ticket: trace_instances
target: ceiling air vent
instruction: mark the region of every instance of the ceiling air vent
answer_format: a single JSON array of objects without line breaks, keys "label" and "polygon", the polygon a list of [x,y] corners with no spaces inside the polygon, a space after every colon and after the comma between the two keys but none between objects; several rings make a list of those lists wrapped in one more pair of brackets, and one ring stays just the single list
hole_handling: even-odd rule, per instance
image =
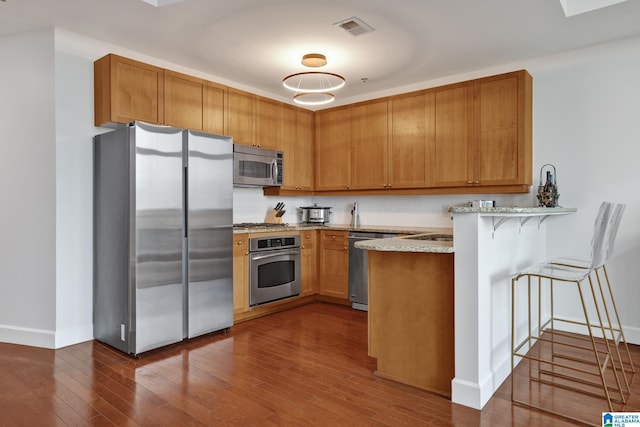
[{"label": "ceiling air vent", "polygon": [[338,27],[345,31],[354,37],[357,36],[375,31],[375,29],[360,19],[356,17],[353,17],[340,21],[334,24],[334,26]]}]

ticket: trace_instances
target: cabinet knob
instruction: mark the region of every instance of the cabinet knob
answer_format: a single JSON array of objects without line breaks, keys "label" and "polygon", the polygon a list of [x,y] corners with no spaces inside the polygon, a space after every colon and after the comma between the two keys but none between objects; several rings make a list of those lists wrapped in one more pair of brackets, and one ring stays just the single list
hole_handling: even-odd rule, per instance
[{"label": "cabinet knob", "polygon": [[332,236],[332,239],[335,240],[336,238],[336,236]]},{"label": "cabinet knob", "polygon": [[244,243],[241,241],[237,241],[237,245],[241,245]]},{"label": "cabinet knob", "polygon": [[468,184],[472,184],[475,182],[471,181],[467,181]]},{"label": "cabinet knob", "polygon": [[479,180],[477,180],[472,183],[476,184],[480,184]]},{"label": "cabinet knob", "polygon": [[244,252],[244,255],[247,256],[248,256],[248,252]]},{"label": "cabinet knob", "polygon": [[350,187],[349,185],[345,187],[349,190],[351,189],[351,186]]},{"label": "cabinet knob", "polygon": [[347,246],[344,246],[344,249],[345,251],[349,249],[348,248]]},{"label": "cabinet knob", "polygon": [[301,249],[305,249],[305,246],[303,245],[301,245]]}]

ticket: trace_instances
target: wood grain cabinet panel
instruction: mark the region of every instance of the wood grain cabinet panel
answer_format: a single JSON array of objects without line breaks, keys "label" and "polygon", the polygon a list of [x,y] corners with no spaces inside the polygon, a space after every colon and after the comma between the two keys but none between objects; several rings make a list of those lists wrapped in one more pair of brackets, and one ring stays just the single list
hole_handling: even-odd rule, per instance
[{"label": "wood grain cabinet panel", "polygon": [[473,152],[472,145],[472,130],[470,122],[471,112],[471,89],[468,83],[464,83],[434,89],[435,103],[435,129],[434,152],[435,159],[434,170],[434,186],[438,187],[449,186],[465,186],[472,184],[471,180],[473,163],[471,157]]},{"label": "wood grain cabinet panel", "polygon": [[317,231],[314,230],[300,232],[301,242],[301,292],[300,296],[308,296],[316,293],[317,285],[318,258],[317,241]]},{"label": "wood grain cabinet panel", "polygon": [[255,145],[256,137],[255,115],[256,111],[256,95],[232,88],[228,88],[227,118],[227,134],[232,137],[235,144],[239,144],[252,146]]},{"label": "wood grain cabinet panel", "polygon": [[319,294],[339,299],[348,300],[348,233],[340,231],[329,231],[323,230],[319,232],[321,237],[320,251]]},{"label": "wood grain cabinet panel", "polygon": [[389,176],[389,184],[391,188],[421,188],[431,186],[433,181],[434,148],[435,134],[435,95],[433,91],[420,91],[389,98],[389,144],[388,148]]},{"label": "wood grain cabinet panel", "polygon": [[207,83],[205,80],[179,73],[168,70],[164,70],[164,124],[170,126],[187,129],[204,131],[203,124],[205,97]]},{"label": "wood grain cabinet panel", "polygon": [[388,122],[387,99],[383,98],[374,101],[359,103],[352,106],[351,119],[351,189],[381,189],[388,188],[388,154],[387,150],[388,138]]},{"label": "wood grain cabinet panel", "polygon": [[226,128],[225,112],[227,101],[227,88],[228,87],[211,82],[207,82],[205,89],[204,104],[204,111],[203,122],[204,132],[222,135],[227,135]]},{"label": "wood grain cabinet panel", "polygon": [[282,103],[262,97],[256,97],[256,139],[253,144],[262,148],[275,150],[279,149],[281,134],[281,123]]},{"label": "wood grain cabinet panel", "polygon": [[474,80],[474,173],[473,180],[476,184],[487,185],[532,184],[531,165],[531,102],[532,78],[525,70],[481,79]]},{"label": "wood grain cabinet panel", "polygon": [[234,314],[247,312],[249,309],[249,285],[248,276],[249,272],[248,247],[248,236],[245,234],[239,234],[233,236],[233,306]]},{"label": "wood grain cabinet panel", "polygon": [[350,168],[351,160],[350,142],[351,138],[351,106],[330,109],[316,112],[315,178],[315,190],[347,190],[351,188],[351,172]]},{"label": "wood grain cabinet panel", "polygon": [[313,175],[314,125],[313,112],[286,105],[282,105],[280,141],[279,149],[283,151],[285,161],[283,183],[282,190],[312,191],[313,186]]},{"label": "wood grain cabinet panel", "polygon": [[164,95],[164,69],[113,54],[109,54],[94,62],[94,121],[96,126],[100,126],[118,123],[126,123],[137,120],[158,124],[162,123],[163,119]]}]

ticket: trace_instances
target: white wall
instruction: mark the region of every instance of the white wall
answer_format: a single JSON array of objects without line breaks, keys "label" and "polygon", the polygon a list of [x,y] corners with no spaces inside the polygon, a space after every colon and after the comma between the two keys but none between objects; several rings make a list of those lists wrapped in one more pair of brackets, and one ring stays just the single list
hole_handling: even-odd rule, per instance
[{"label": "white wall", "polygon": [[[640,344],[640,312],[637,308],[640,292],[637,279],[640,273],[640,194],[637,189],[638,163],[640,156],[640,85],[637,80],[640,73],[640,38],[635,38],[531,62],[529,68],[534,78],[534,167],[538,168],[545,163],[553,163],[557,169],[561,205],[579,209],[577,214],[548,221],[548,257],[571,255],[589,257],[593,222],[600,204],[604,200],[627,204],[616,244],[616,252],[608,267],[623,322],[626,326],[627,339]],[[579,317],[579,309],[575,306],[562,314]]]},{"label": "white wall", "polygon": [[31,33],[0,37],[0,55],[2,62],[0,69],[0,127],[2,134],[0,141],[0,222],[2,226],[0,242],[0,341],[48,347],[53,347],[55,326],[55,280],[56,272],[55,247],[56,193],[54,73],[54,52],[53,29]]},{"label": "white wall", "polygon": [[[0,38],[0,53],[12,67],[2,67],[0,113],[3,135],[0,156],[3,237],[0,244],[0,341],[26,342],[32,328],[49,336],[40,346],[53,346],[51,334],[55,333],[56,347],[85,339],[91,327],[92,284],[91,135],[108,130],[93,127],[93,60],[111,52],[182,72],[192,71],[165,61],[58,29]],[[534,190],[540,165],[551,162],[557,166],[562,206],[578,207],[578,213],[564,218],[553,218],[547,223],[549,255],[588,254],[593,217],[602,199],[624,202],[629,205],[622,223],[616,255],[609,266],[626,326],[636,334],[635,342],[640,342],[640,314],[633,305],[640,295],[633,279],[639,272],[640,201],[633,186],[635,155],[639,152],[636,125],[639,110],[640,88],[635,77],[640,74],[640,37],[584,50],[460,75],[424,83],[425,87],[527,67],[534,79]],[[259,189],[235,189],[234,222],[261,221],[269,208],[281,199],[287,204],[284,222],[298,223],[296,208],[314,203],[333,207],[332,223],[348,223],[351,203],[359,201],[362,224],[382,225],[452,226],[444,207],[480,198],[495,199],[500,204],[532,206],[533,195],[492,195],[280,198],[263,196]],[[217,80],[193,70],[194,75]]]}]

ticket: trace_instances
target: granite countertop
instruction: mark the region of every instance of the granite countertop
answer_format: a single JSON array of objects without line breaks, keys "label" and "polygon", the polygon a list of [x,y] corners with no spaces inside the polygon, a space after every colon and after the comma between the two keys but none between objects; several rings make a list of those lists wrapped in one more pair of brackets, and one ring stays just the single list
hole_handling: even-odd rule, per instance
[{"label": "granite countertop", "polygon": [[533,215],[537,216],[548,215],[555,215],[571,213],[578,210],[575,208],[567,208],[559,207],[555,208],[539,207],[469,207],[463,206],[461,207],[455,206],[449,208],[449,212],[454,213],[475,213],[497,215]]},{"label": "granite countertop", "polygon": [[411,236],[398,237],[360,241],[355,243],[355,247],[360,249],[390,252],[407,252],[438,253],[453,253],[454,249],[453,240],[446,241],[432,240],[416,240],[415,237],[429,236],[432,235],[440,236],[444,235],[453,237],[452,228],[432,228],[430,232],[420,234]]},{"label": "granite countertop", "polygon": [[234,234],[256,233],[267,232],[283,232],[292,231],[315,230],[326,230],[349,231],[409,234],[440,233],[451,234],[451,228],[439,228],[429,227],[407,226],[371,225],[361,226],[355,228],[347,224],[333,224],[329,223],[324,225],[318,224],[286,224],[271,226],[267,228],[261,227],[248,227],[242,228],[238,227],[234,227]]}]

